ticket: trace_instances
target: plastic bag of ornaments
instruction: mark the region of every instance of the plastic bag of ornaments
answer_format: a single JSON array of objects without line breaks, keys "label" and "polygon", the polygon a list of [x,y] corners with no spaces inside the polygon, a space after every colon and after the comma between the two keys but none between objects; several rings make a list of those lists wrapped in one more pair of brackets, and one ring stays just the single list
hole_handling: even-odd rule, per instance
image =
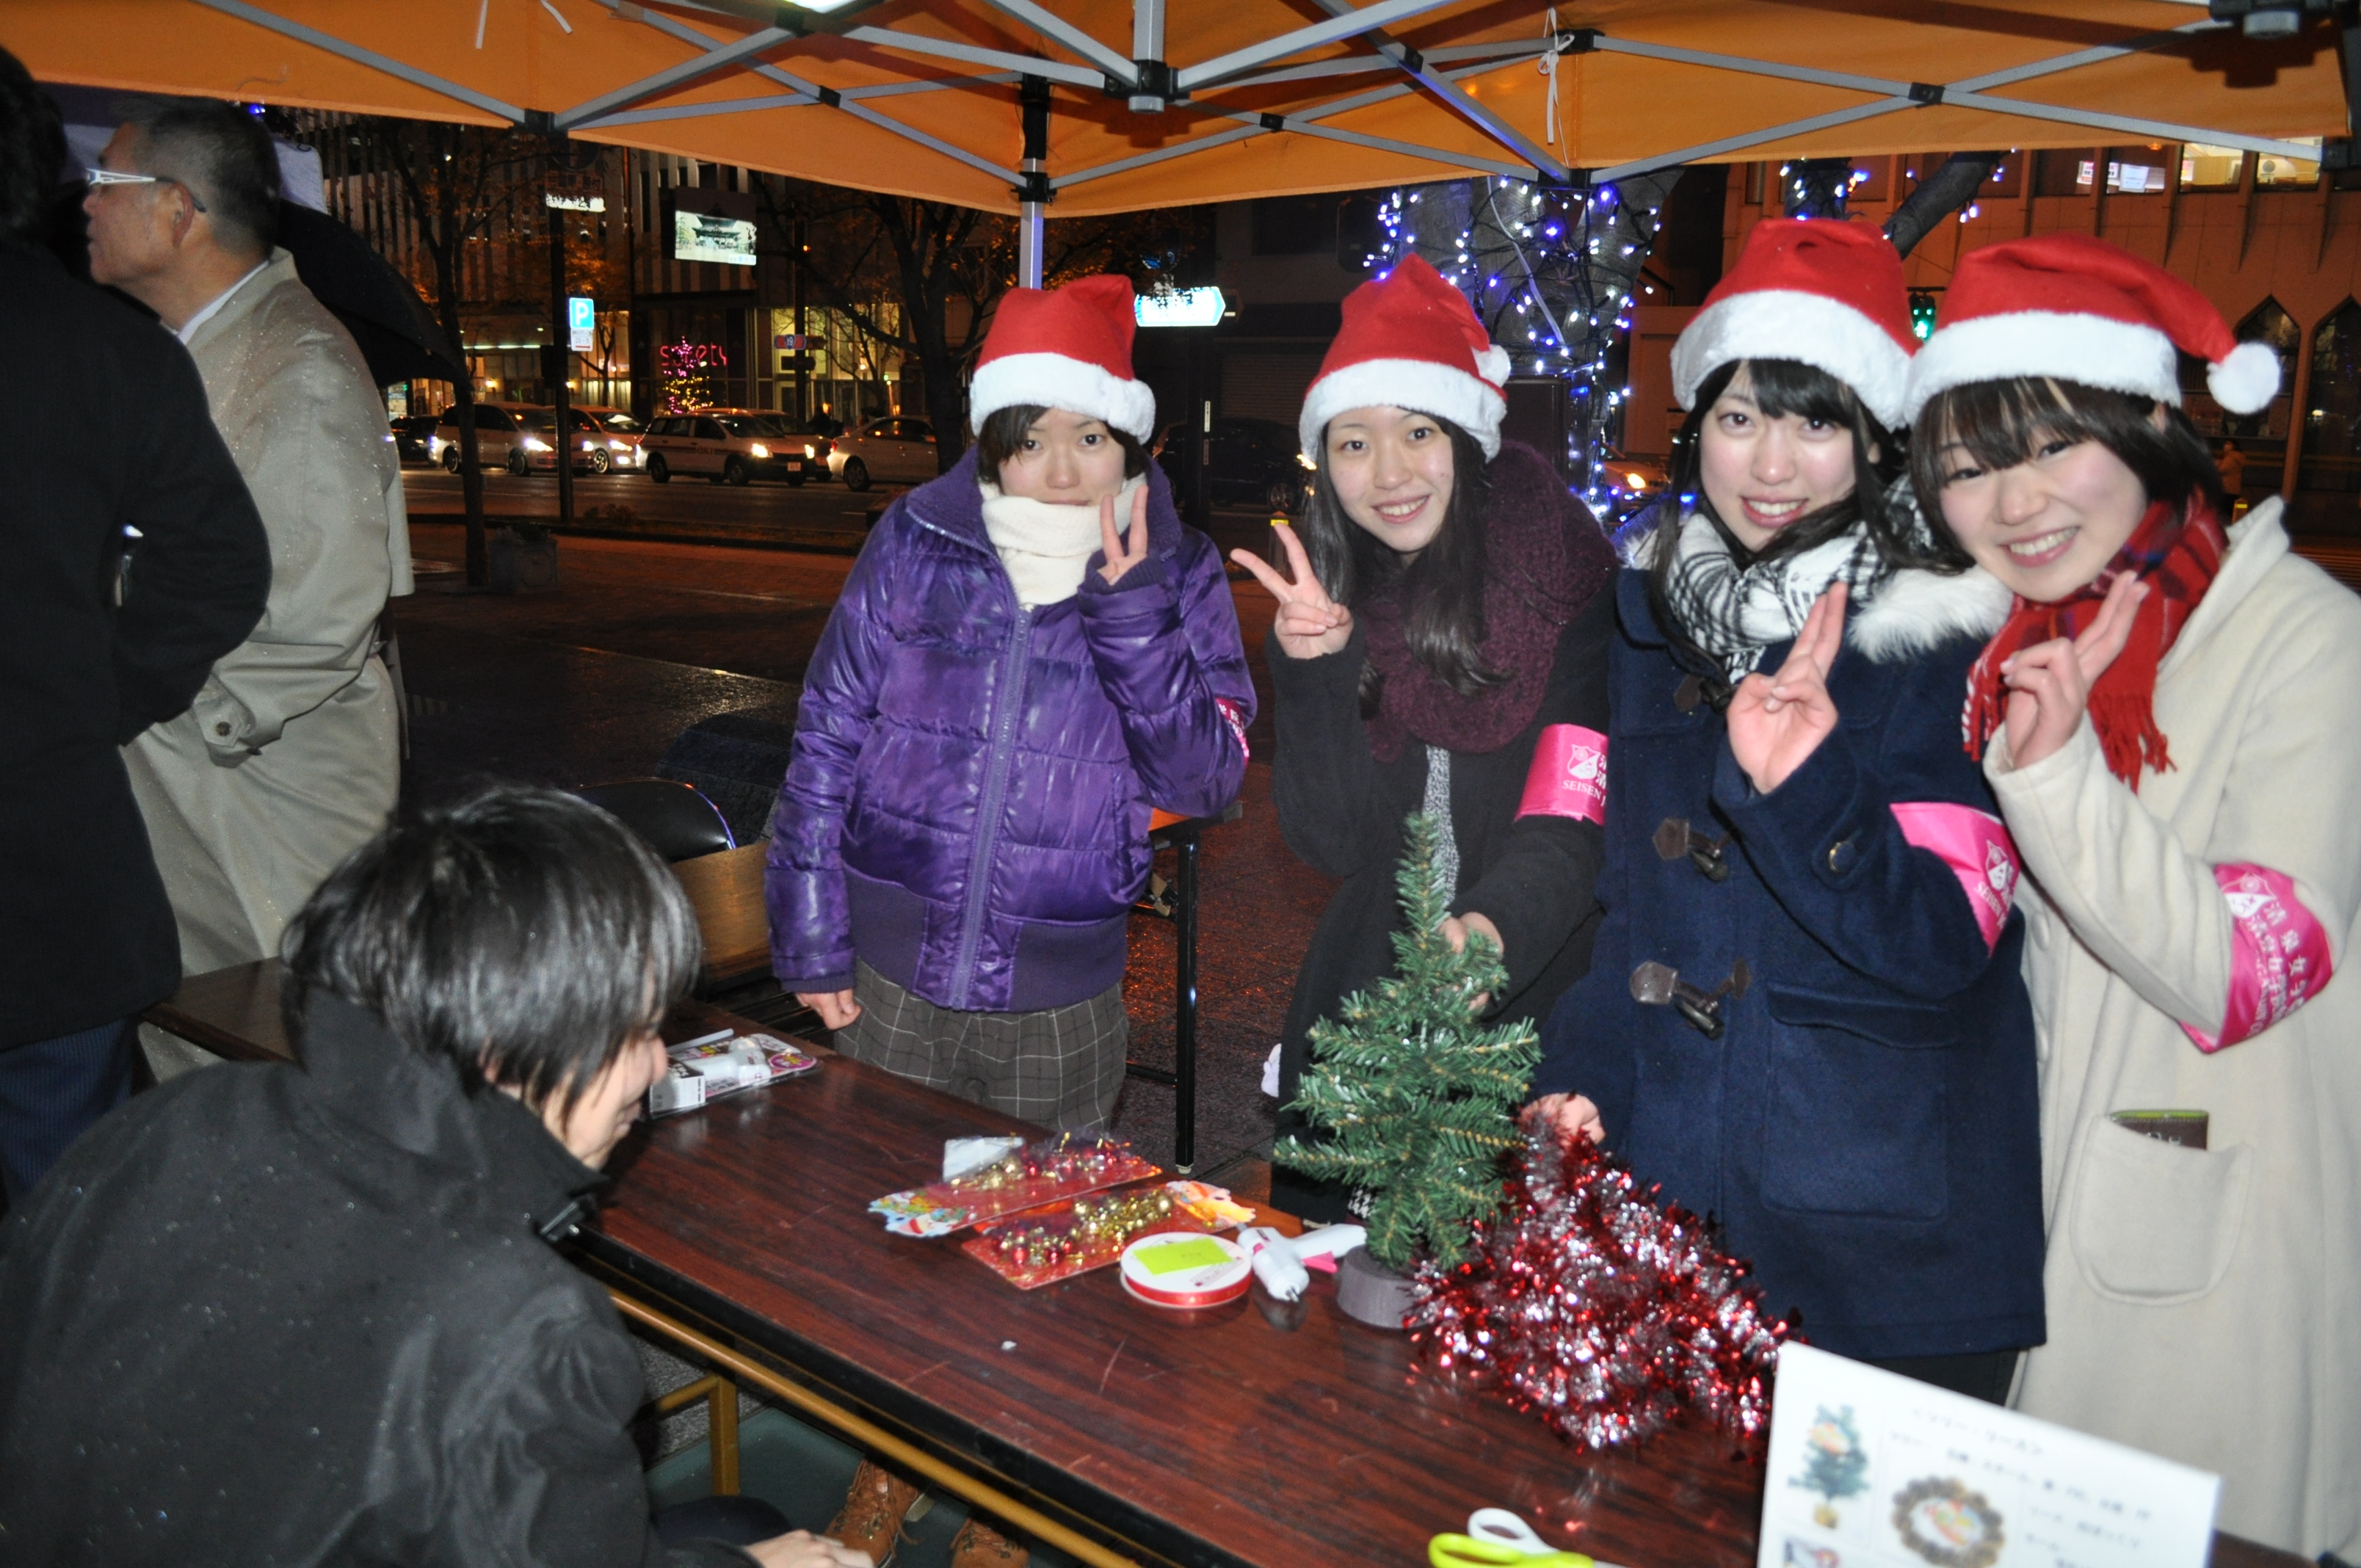
[{"label": "plastic bag of ornaments", "polygon": [[1177,1180],[1157,1186],[1087,1196],[1013,1215],[984,1227],[961,1248],[1020,1288],[1031,1289],[1114,1264],[1130,1243],[1148,1234],[1166,1233],[1212,1234],[1247,1223],[1254,1211],[1233,1201],[1227,1190],[1195,1181]]},{"label": "plastic bag of ornaments", "polygon": [[666,1047],[670,1069],[648,1090],[647,1107],[652,1118],[694,1110],[713,1100],[812,1070],[818,1066],[818,1059],[799,1047],[764,1033],[736,1036],[728,1030]]},{"label": "plastic bag of ornaments", "polygon": [[941,1234],[1064,1200],[1162,1174],[1159,1168],[1133,1152],[1126,1140],[1063,1134],[1029,1144],[983,1168],[956,1178],[884,1197],[872,1202],[871,1211],[885,1218],[889,1233],[922,1236]]}]

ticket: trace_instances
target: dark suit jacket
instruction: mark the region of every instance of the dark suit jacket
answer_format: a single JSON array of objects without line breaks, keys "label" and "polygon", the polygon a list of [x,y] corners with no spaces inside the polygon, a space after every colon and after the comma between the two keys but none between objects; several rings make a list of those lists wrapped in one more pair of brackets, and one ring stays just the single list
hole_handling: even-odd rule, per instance
[{"label": "dark suit jacket", "polygon": [[[212,420],[202,384],[187,353],[166,329],[101,291],[71,280],[49,254],[0,242],[0,421],[12,459],[0,496],[0,1049],[92,1028],[128,1015],[170,993],[181,975],[177,930],[117,748],[149,725],[185,711],[217,658],[238,645],[261,616],[271,576],[262,522]],[[123,571],[126,528],[137,530],[134,568]]]}]

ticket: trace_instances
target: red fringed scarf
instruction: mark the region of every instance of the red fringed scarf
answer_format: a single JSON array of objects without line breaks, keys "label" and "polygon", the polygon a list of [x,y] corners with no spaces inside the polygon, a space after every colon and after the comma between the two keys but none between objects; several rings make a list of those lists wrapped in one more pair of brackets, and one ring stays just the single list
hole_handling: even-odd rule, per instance
[{"label": "red fringed scarf", "polygon": [[2157,727],[2152,705],[2158,665],[2219,571],[2228,545],[2224,530],[2201,498],[2192,498],[2183,520],[2164,501],[2152,504],[2116,557],[2082,590],[2052,605],[2016,598],[2008,620],[1987,645],[1971,673],[1962,736],[1968,754],[1981,759],[1989,739],[2004,724],[2009,695],[2000,674],[2002,663],[2021,651],[2052,639],[2073,639],[2093,620],[2111,584],[2127,570],[2147,585],[2149,591],[2137,608],[2129,639],[2121,654],[2092,685],[2088,710],[2110,771],[2137,790],[2142,766],[2162,773],[2171,768],[2167,738]]}]

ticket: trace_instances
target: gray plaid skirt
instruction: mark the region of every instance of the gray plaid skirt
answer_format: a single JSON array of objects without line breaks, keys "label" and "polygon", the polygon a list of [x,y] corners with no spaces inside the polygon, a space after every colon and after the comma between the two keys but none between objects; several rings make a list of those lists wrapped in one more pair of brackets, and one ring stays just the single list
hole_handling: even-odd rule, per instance
[{"label": "gray plaid skirt", "polygon": [[834,1035],[835,1048],[841,1054],[1019,1118],[1061,1131],[1100,1133],[1108,1129],[1125,1075],[1128,1027],[1120,982],[1096,996],[1058,1008],[1025,1013],[964,1012],[938,1007],[860,963],[853,994],[862,1012],[851,1025]]}]

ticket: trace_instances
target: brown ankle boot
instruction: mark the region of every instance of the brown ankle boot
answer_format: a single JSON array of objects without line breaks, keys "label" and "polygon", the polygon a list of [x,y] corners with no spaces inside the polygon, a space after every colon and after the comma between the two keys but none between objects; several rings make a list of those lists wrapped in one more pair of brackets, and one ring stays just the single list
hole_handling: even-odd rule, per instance
[{"label": "brown ankle boot", "polygon": [[950,1558],[950,1568],[1025,1568],[1029,1561],[1029,1550],[1010,1541],[972,1516],[952,1541]]},{"label": "brown ankle boot", "polygon": [[902,1522],[923,1489],[865,1459],[860,1464],[840,1512],[824,1533],[851,1549],[867,1552],[878,1568],[885,1568],[903,1536]]}]

